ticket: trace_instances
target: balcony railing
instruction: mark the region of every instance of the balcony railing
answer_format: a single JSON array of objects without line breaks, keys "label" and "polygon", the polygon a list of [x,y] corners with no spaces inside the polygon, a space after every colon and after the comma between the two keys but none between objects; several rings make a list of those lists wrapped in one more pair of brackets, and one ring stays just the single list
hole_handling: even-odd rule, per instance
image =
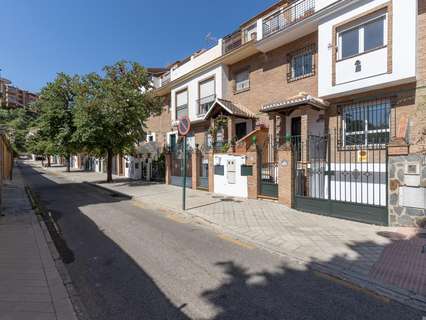
[{"label": "balcony railing", "polygon": [[171,78],[170,72],[168,72],[164,74],[161,78],[161,83],[160,85],[161,87],[164,86],[170,82]]},{"label": "balcony railing", "polygon": [[198,99],[197,102],[197,107],[198,117],[205,115],[210,108],[214,102],[216,98],[216,94],[208,96]]},{"label": "balcony railing", "polygon": [[301,0],[296,2],[289,7],[279,11],[270,16],[264,20],[263,25],[263,37],[265,38],[277,32],[281,31],[302,20],[314,14],[315,12],[315,0]]},{"label": "balcony railing", "polygon": [[242,41],[242,34],[241,30],[239,30],[223,38],[223,49],[225,54],[234,50],[241,46],[243,42]]}]

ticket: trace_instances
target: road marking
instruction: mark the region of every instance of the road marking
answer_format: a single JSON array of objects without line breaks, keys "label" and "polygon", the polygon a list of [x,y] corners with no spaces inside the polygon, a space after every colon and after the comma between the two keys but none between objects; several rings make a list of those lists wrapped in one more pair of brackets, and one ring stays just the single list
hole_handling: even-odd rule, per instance
[{"label": "road marking", "polygon": [[144,209],[147,207],[141,202],[136,200],[132,200],[132,205],[138,208]]},{"label": "road marking", "polygon": [[352,290],[363,293],[383,303],[388,304],[390,303],[390,299],[386,297],[380,295],[368,289],[360,287],[347,281],[321,272],[315,271],[314,272],[315,275],[322,278],[341,285]]},{"label": "road marking", "polygon": [[244,248],[246,249],[250,249],[250,250],[255,248],[255,246],[245,242],[239,240],[225,234],[219,234],[218,237],[223,240],[226,241],[230,242],[234,244]]}]

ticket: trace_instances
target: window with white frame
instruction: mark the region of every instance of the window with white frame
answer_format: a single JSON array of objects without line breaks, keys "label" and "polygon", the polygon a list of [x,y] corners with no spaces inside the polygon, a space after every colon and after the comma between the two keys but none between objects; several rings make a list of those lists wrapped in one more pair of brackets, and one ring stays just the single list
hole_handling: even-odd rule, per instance
[{"label": "window with white frame", "polygon": [[339,31],[338,36],[339,59],[345,59],[383,47],[387,45],[387,14],[383,12],[367,19],[366,19],[356,26],[345,30]]},{"label": "window with white frame", "polygon": [[235,88],[236,92],[246,90],[250,88],[249,71],[250,70],[246,69],[235,74]]},{"label": "window with white frame", "polygon": [[366,146],[383,145],[389,143],[390,131],[390,116],[391,104],[390,99],[386,98],[353,104],[342,106],[342,129],[343,139],[342,141],[345,146]]},{"label": "window with white frame", "polygon": [[198,103],[198,115],[202,115],[206,113],[212,105],[214,102],[216,98],[215,91],[215,78],[212,78],[199,83],[199,93],[200,97]]},{"label": "window with white frame", "polygon": [[294,53],[290,54],[290,68],[288,76],[288,80],[295,80],[313,75],[314,73],[314,67],[313,48],[305,48]]},{"label": "window with white frame", "polygon": [[146,141],[149,142],[154,142],[156,141],[156,137],[155,133],[149,133],[151,134],[147,134],[147,136]]},{"label": "window with white frame", "polygon": [[185,116],[188,116],[188,92],[187,90],[183,90],[177,93],[176,94],[176,118],[178,121],[181,117]]}]

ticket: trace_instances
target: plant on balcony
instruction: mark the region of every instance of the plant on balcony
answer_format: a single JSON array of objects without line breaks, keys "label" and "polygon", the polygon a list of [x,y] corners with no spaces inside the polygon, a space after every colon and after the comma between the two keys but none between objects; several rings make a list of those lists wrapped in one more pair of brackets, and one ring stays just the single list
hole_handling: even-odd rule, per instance
[{"label": "plant on balcony", "polygon": [[212,138],[212,142],[214,146],[216,145],[217,141],[217,134],[220,129],[226,127],[228,122],[228,118],[227,117],[223,115],[219,115],[215,120],[214,118],[214,122],[213,126],[210,127],[208,131]]}]

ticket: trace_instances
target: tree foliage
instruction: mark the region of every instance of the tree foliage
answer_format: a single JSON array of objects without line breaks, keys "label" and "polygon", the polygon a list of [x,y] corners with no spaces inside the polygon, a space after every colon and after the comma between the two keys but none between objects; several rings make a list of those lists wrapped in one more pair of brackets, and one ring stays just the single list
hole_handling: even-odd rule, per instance
[{"label": "tree foliage", "polygon": [[39,140],[45,140],[40,144],[46,146],[46,150],[55,154],[65,156],[68,160],[68,172],[69,170],[69,158],[71,154],[78,151],[79,146],[74,137],[76,129],[74,122],[75,99],[79,90],[80,80],[78,76],[71,76],[63,73],[59,73],[56,78],[42,89],[39,99],[37,103],[41,111],[40,116],[37,122],[37,135]]},{"label": "tree foliage", "polygon": [[74,125],[76,129],[74,137],[75,142],[85,146],[89,151],[98,155],[107,155],[108,164],[107,168],[108,176],[107,180],[112,182],[112,159],[114,155],[132,151],[136,143],[145,138],[145,123],[148,118],[161,112],[161,101],[149,90],[151,86],[147,71],[140,64],[121,61],[112,66],[106,66],[103,70],[103,76],[93,73],[85,76],[82,80],[76,102]]}]

